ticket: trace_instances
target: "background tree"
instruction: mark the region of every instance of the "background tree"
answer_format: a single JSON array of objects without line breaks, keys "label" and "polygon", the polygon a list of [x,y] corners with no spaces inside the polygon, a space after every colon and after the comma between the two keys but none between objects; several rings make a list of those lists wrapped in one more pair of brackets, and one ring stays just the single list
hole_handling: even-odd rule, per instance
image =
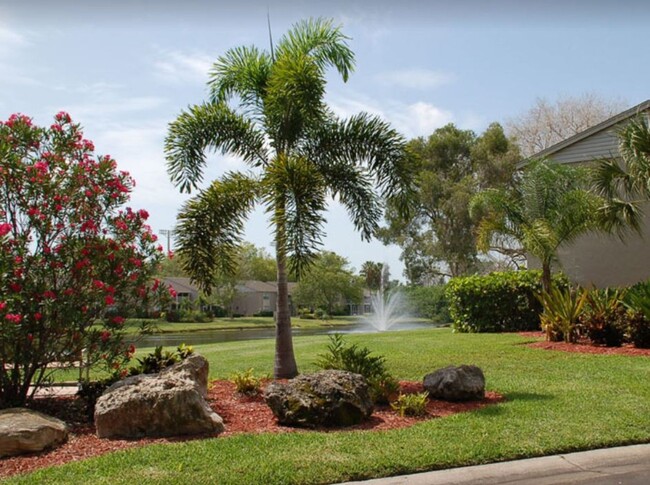
[{"label": "background tree", "polygon": [[[382,282],[384,265],[381,263],[371,261],[367,261],[362,264],[359,274],[364,280],[366,288],[377,291],[381,286]],[[388,282],[388,277],[384,278],[385,286]]]},{"label": "background tree", "polygon": [[171,124],[166,142],[167,169],[172,180],[183,192],[196,188],[201,181],[206,162],[205,153],[209,148],[236,156],[249,165],[250,172],[227,173],[188,202],[179,213],[178,234],[179,251],[187,257],[186,271],[208,293],[218,273],[232,274],[245,220],[255,204],[261,203],[269,214],[274,233],[277,270],[276,346],[275,375],[278,379],[297,375],[292,342],[287,284],[288,272],[300,275],[312,263],[322,242],[324,217],[328,196],[335,196],[347,209],[356,228],[364,239],[370,239],[375,233],[382,214],[382,198],[393,199],[403,213],[407,208],[411,190],[411,169],[402,137],[381,120],[363,113],[347,119],[337,118],[324,102],[327,68],[334,67],[345,81],[354,66],[354,56],[347,43],[347,39],[331,21],[319,19],[300,22],[291,29],[270,53],[251,47],[232,48],[214,64],[210,76],[210,101],[185,111]]},{"label": "background tree", "polygon": [[301,307],[325,309],[329,315],[344,312],[347,302],[360,303],[363,298],[363,284],[361,279],[355,275],[349,267],[349,262],[341,256],[333,252],[323,251],[306,272],[298,284],[293,296],[294,301]]},{"label": "background tree", "polygon": [[600,202],[599,198],[584,188],[588,186],[589,174],[585,169],[543,161],[535,161],[530,164],[518,175],[516,183],[505,189],[488,189],[478,194],[473,198],[471,207],[472,215],[479,221],[478,230],[478,247],[483,251],[489,251],[494,247],[498,237],[506,236],[518,242],[525,251],[539,259],[542,266],[542,281],[544,290],[548,292],[551,286],[551,265],[557,258],[557,252],[559,248],[570,243],[585,232],[597,229],[598,223],[597,212]]},{"label": "background tree", "polygon": [[95,157],[93,145],[66,113],[58,113],[49,129],[34,126],[30,118],[16,114],[0,125],[0,370],[0,407],[21,405],[44,381],[53,362],[66,363],[79,359],[84,349],[84,363],[88,365],[103,364],[110,371],[118,369],[127,362],[135,349],[124,346],[122,326],[126,318],[138,309],[145,311],[160,302],[159,298],[165,290],[159,282],[152,283],[152,278],[162,247],[156,247],[156,238],[146,224],[147,212],[124,207],[134,184],[127,172],[117,172],[115,161],[107,156]]},{"label": "background tree", "polygon": [[498,187],[506,185],[511,181],[515,166],[520,157],[516,148],[506,137],[500,125],[493,123],[478,138],[471,130],[460,130],[451,123],[435,131],[428,139],[418,138],[409,142],[409,149],[419,158],[419,170],[417,177],[416,214],[407,220],[390,210],[387,215],[388,226],[382,233],[384,240],[400,245],[408,279],[411,283],[432,284],[440,280],[441,276],[456,276],[475,272],[480,267],[475,237],[475,226],[468,209],[470,200],[477,191],[486,187]]},{"label": "background tree", "polygon": [[607,119],[625,109],[626,103],[620,100],[606,99],[591,92],[580,96],[566,96],[558,98],[554,103],[544,98],[538,98],[533,106],[524,113],[507,121],[506,130],[509,136],[515,139],[521,151],[522,157],[529,157],[551,146]]},{"label": "background tree", "polygon": [[605,199],[600,211],[605,230],[616,231],[622,238],[629,229],[641,234],[642,230],[643,203],[650,200],[650,127],[647,117],[639,116],[623,127],[619,132],[619,152],[622,160],[612,159],[600,161],[594,173],[596,191]]},{"label": "background tree", "polygon": [[[264,249],[258,247],[251,243],[243,242],[238,250],[236,275],[239,281],[249,280],[270,281],[275,281],[277,274],[277,267],[275,259]],[[290,274],[287,278],[291,281],[293,279]]]}]

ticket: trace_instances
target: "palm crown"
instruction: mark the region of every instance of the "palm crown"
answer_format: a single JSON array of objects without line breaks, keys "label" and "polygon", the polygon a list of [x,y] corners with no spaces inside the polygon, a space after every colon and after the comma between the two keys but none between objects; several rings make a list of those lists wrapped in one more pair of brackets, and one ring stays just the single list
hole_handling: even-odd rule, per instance
[{"label": "palm crown", "polygon": [[341,120],[324,103],[326,69],[334,67],[345,81],[354,67],[354,56],[347,43],[347,38],[328,19],[302,21],[290,30],[270,53],[251,47],[234,48],[218,59],[209,74],[210,101],[183,112],[170,126],[165,148],[171,180],[183,191],[189,192],[201,183],[208,149],[237,156],[249,166],[249,172],[227,173],[184,205],[179,215],[178,249],[187,256],[187,270],[194,280],[208,293],[218,272],[232,272],[246,217],[257,203],[262,204],[269,214],[274,230],[278,268],[277,343],[282,327],[290,327],[286,294],[286,267],[299,275],[313,259],[321,245],[328,197],[335,197],[345,206],[356,228],[364,239],[370,239],[377,229],[385,198],[395,199],[405,211],[412,191],[412,172],[405,149],[405,140],[384,121],[363,113]]}]

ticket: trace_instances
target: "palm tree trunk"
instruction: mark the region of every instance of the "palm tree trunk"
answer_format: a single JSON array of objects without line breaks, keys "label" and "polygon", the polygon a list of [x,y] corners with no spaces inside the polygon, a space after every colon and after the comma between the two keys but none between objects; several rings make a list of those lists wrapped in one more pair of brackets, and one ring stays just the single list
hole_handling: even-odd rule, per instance
[{"label": "palm tree trunk", "polygon": [[551,289],[551,261],[543,261],[542,266],[542,287],[544,292],[549,293]]},{"label": "palm tree trunk", "polygon": [[275,379],[282,378],[294,378],[298,373],[293,348],[291,328],[291,319],[289,305],[287,275],[286,264],[285,231],[284,224],[276,222],[277,226],[276,231],[276,251],[277,273],[277,294],[275,322],[276,326],[276,339],[274,375]]}]

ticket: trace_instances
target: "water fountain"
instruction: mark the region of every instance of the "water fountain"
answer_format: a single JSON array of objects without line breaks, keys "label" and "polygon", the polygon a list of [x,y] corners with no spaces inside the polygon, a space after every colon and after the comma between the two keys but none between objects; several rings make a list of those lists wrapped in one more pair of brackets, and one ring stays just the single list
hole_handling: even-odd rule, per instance
[{"label": "water fountain", "polygon": [[378,331],[385,331],[403,319],[404,313],[403,297],[399,289],[385,290],[385,283],[388,278],[388,273],[389,269],[387,264],[383,263],[379,290],[372,293],[370,298],[373,314],[364,319],[369,323]]}]

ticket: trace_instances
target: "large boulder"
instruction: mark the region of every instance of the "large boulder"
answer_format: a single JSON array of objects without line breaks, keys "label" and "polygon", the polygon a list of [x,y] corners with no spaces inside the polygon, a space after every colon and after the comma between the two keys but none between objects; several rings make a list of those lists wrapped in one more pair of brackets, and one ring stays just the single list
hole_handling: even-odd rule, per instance
[{"label": "large boulder", "polygon": [[369,418],[373,411],[373,403],[369,393],[369,388],[367,382],[363,376],[349,372],[336,370],[326,370],[312,374],[299,376],[286,383],[275,382],[266,387],[264,394],[265,400],[280,423],[286,425],[307,427],[324,426],[347,426],[357,424]]},{"label": "large boulder", "polygon": [[132,376],[116,383],[107,389],[97,401],[94,415],[97,434],[99,438],[137,438],[147,436],[154,437],[219,433],[224,430],[223,419],[212,410],[205,400],[207,389],[208,362],[204,357],[195,354],[157,374]]},{"label": "large boulder", "polygon": [[485,378],[483,372],[479,367],[471,365],[462,365],[458,367],[449,366],[428,374],[424,378],[423,385],[430,397],[450,401],[455,401],[478,400],[483,399],[485,395]]},{"label": "large boulder", "polygon": [[12,408],[0,411],[0,457],[16,455],[41,451],[55,446],[66,441],[68,436],[68,432],[65,422],[41,413],[23,408]]}]

